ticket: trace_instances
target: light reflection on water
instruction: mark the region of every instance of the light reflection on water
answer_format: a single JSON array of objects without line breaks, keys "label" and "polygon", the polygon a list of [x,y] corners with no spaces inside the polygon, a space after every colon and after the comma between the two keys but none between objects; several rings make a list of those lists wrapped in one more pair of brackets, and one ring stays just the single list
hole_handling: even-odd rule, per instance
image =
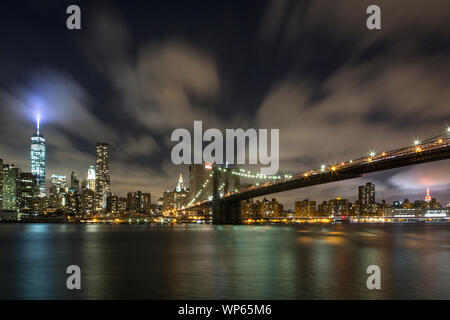
[{"label": "light reflection on water", "polygon": [[[57,224],[0,224],[0,299],[125,299],[129,298],[156,299],[375,299],[379,298],[414,299],[450,299],[450,231],[450,224],[369,225],[235,226],[191,225],[97,225]],[[66,289],[66,267],[72,264],[80,265],[82,272],[82,291],[70,291]],[[366,268],[373,264],[379,265],[382,272],[382,290],[368,290]]]}]

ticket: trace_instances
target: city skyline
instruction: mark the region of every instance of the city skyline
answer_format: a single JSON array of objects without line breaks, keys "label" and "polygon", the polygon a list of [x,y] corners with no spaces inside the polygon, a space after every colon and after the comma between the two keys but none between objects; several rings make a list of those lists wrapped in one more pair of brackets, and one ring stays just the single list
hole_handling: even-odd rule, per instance
[{"label": "city skyline", "polygon": [[[69,206],[65,209],[75,214],[82,213],[119,213],[120,208],[140,211],[145,207],[145,213],[153,212],[151,200],[151,193],[134,192],[128,191],[126,199],[111,192],[110,171],[109,167],[110,157],[110,146],[106,143],[96,142],[96,165],[89,165],[86,179],[80,180],[76,172],[72,170],[69,185],[66,176],[51,174],[50,196],[56,196],[58,203],[54,209]],[[30,168],[36,172],[22,172],[20,168],[15,168],[13,164],[2,164],[3,169],[2,188],[6,186],[5,190],[11,187],[11,181],[20,181],[21,186],[16,188],[21,194],[17,193],[17,202],[10,196],[4,197],[12,192],[2,194],[2,202],[7,204],[3,208],[10,210],[15,208],[29,212],[34,209],[33,200],[35,187],[41,197],[46,195],[47,188],[42,189],[38,181],[45,180],[45,140],[40,132],[39,121],[40,117],[38,113],[37,118],[37,131],[32,136],[32,145],[30,157]],[[410,203],[409,198],[399,199],[392,201],[392,206],[386,200],[376,201],[375,184],[368,182],[364,185],[358,187],[358,198],[353,202],[338,196],[332,198],[328,203],[336,201],[340,203],[345,202],[347,207],[343,214],[369,215],[378,212],[384,216],[383,209],[386,203],[388,207],[398,207],[409,208],[409,202],[413,208],[423,207],[423,204],[432,203],[432,208],[440,208],[449,207],[450,203],[441,203],[430,196],[430,188],[427,187],[424,199],[413,199]],[[213,166],[209,164],[189,166],[189,186],[185,189],[182,174],[179,174],[178,183],[174,189],[163,191],[163,197],[158,200],[157,205],[162,199],[163,203],[159,210],[163,213],[172,208],[182,209],[202,199],[213,199],[202,192],[211,175]],[[233,192],[241,188],[242,179],[254,175],[255,181],[244,183],[244,189],[262,177],[257,178],[258,174],[235,167],[233,168],[225,168],[225,172],[233,169],[237,180],[229,181]],[[322,212],[323,207],[328,206],[326,200],[317,206],[317,200],[302,200],[294,199],[295,212],[299,212],[298,205],[306,201],[308,211],[312,208],[313,212]],[[340,170],[334,166],[321,165],[318,172]],[[417,152],[422,151],[421,142],[415,139],[413,149]],[[431,145],[436,146],[442,143],[443,139],[433,138]],[[366,160],[371,161],[377,154],[372,150]],[[450,126],[441,136],[450,136]],[[194,190],[200,189],[197,194],[189,194],[190,187]],[[76,197],[80,196],[79,200],[71,200],[72,192]],[[263,203],[267,201],[265,196],[261,201],[256,199],[257,203]],[[386,152],[378,153],[379,157],[388,156]],[[227,173],[226,182],[234,176]],[[49,199],[48,205],[51,209],[53,200]],[[42,170],[35,167],[44,167],[44,173],[42,177]],[[13,179],[5,184],[11,174]],[[40,141],[33,140],[36,136],[41,139]],[[281,211],[284,215],[283,206],[281,202]],[[44,149],[40,148],[43,139]],[[279,180],[282,176],[272,177]],[[36,155],[37,151],[44,154]],[[292,178],[291,174],[284,177]],[[14,205],[6,203],[13,201]],[[335,166],[344,165],[344,162]],[[277,200],[272,197],[272,202]],[[62,192],[63,197],[58,196]],[[140,203],[146,203],[143,207]],[[5,201],[6,197],[11,199]],[[291,211],[292,207],[286,210]],[[33,144],[38,144],[37,148]],[[310,208],[310,203],[314,205]],[[89,208],[85,208],[87,204]]]},{"label": "city skyline", "polygon": [[[120,194],[111,192],[111,188],[109,164],[110,153],[109,148],[109,144],[107,143],[96,142],[96,165],[89,165],[87,171],[86,177],[82,180],[78,178],[78,174],[75,170],[71,172],[71,184],[66,185],[66,176],[52,174],[50,178],[64,178],[64,183],[68,188],[72,187],[73,180],[75,174],[78,187],[76,188],[81,195],[80,182],[84,181],[86,183],[86,187],[94,191],[97,190],[95,201],[95,210],[99,212],[106,209],[107,203],[107,198],[109,195],[113,195],[124,198],[136,189],[127,190],[124,194]],[[40,132],[40,115],[39,112],[36,116],[37,122],[36,131],[32,137],[32,152],[30,155],[30,164],[31,172],[36,178],[37,187],[41,196],[46,194],[54,185],[50,179],[45,179],[45,186],[43,190],[38,181],[42,181],[43,177],[40,173],[43,169],[35,169],[36,172],[33,172],[33,168],[37,166],[44,168],[44,179],[45,177],[45,166],[46,168],[45,159],[46,156],[45,151],[45,140],[43,136]],[[322,194],[318,201],[328,201],[323,199],[345,198],[355,202],[365,203],[366,200],[361,200],[361,189],[357,195],[349,195],[342,197],[341,194],[331,195]],[[39,137],[43,142],[44,146],[43,155],[39,155],[39,159],[43,158],[38,165],[36,163],[36,156],[32,153],[37,151],[33,150],[33,144],[36,144],[35,137]],[[291,210],[295,208],[295,204],[299,199],[293,194],[299,191],[295,190],[293,191],[287,191],[275,194],[278,196],[282,194],[290,193],[294,195],[288,202],[287,209]],[[172,185],[169,188],[161,189],[160,193],[153,194],[155,199],[164,198],[168,190],[172,190]],[[411,196],[405,195],[405,198],[392,198],[381,196],[388,203],[393,203],[407,199]],[[430,197],[429,193],[431,188],[427,185],[426,188],[426,195],[425,200]],[[445,129],[448,137],[450,134],[450,126]],[[177,187],[173,189],[179,192],[178,188],[180,187],[180,181],[179,179]],[[89,180],[89,174],[94,175],[94,180]],[[450,203],[444,200],[442,204],[445,206]],[[179,173],[179,178],[182,184],[182,173]],[[375,152],[371,151],[368,156],[373,156]],[[258,197],[254,199],[262,200],[264,197]],[[421,143],[417,139],[414,143],[415,144]],[[99,199],[97,194],[104,194]],[[363,180],[362,178],[352,179],[355,180]],[[374,190],[371,197],[375,197]],[[293,206],[289,205],[289,202],[293,202]],[[92,189],[91,184],[94,184],[94,189]],[[252,183],[252,179],[246,181]],[[370,184],[372,183],[370,181],[366,186]],[[421,199],[412,199],[416,201]],[[192,198],[193,194],[188,197]],[[320,168],[324,168],[323,164]],[[38,151],[42,152],[40,148]],[[5,162],[5,164],[11,164],[6,162]],[[11,165],[15,165],[12,162]],[[371,174],[372,177],[375,174]],[[189,182],[192,183],[191,179]]]},{"label": "city skyline", "polygon": [[[450,117],[446,92],[450,66],[446,57],[447,22],[441,2],[429,9],[436,18],[426,28],[416,29],[415,22],[423,5],[416,3],[410,11],[403,11],[391,4],[396,15],[386,17],[383,41],[375,32],[370,33],[359,20],[351,19],[347,29],[336,24],[341,14],[354,17],[365,11],[366,4],[342,5],[342,12],[328,12],[320,0],[312,7],[287,1],[250,1],[238,7],[241,15],[236,15],[236,3],[197,5],[178,4],[191,23],[181,19],[164,19],[173,14],[171,5],[161,5],[157,15],[148,4],[140,4],[123,14],[123,3],[111,1],[107,4],[93,5],[84,1],[79,4],[89,15],[80,31],[72,32],[60,27],[58,19],[46,19],[66,11],[63,4],[52,4],[43,11],[31,3],[25,5],[31,12],[15,4],[8,6],[8,15],[1,16],[1,31],[14,30],[24,41],[18,42],[5,34],[3,38],[9,50],[0,54],[0,66],[5,72],[0,78],[0,109],[9,116],[1,119],[0,157],[20,168],[28,168],[29,138],[33,131],[35,114],[39,110],[46,139],[47,180],[52,173],[68,176],[74,170],[84,178],[89,165],[95,163],[95,142],[104,141],[111,145],[111,183],[114,193],[124,195],[130,190],[146,190],[155,196],[172,187],[172,182],[181,173],[187,178],[189,168],[172,165],[170,161],[170,134],[173,128],[191,126],[193,120],[202,119],[207,127],[280,128],[280,170],[298,172],[308,168],[314,168],[327,161],[340,161],[367,153],[371,150],[381,151],[410,143],[441,131]],[[450,203],[448,160],[440,162],[374,174],[362,179],[302,190],[301,198],[327,199],[331,195],[353,198],[353,184],[368,179],[375,183],[386,200],[421,197],[424,188],[429,187],[438,198]],[[217,23],[214,17],[217,12],[236,19],[233,28]],[[276,196],[292,206],[299,193],[293,190]],[[139,23],[144,11],[152,24],[141,30]],[[428,38],[432,33],[434,44],[417,41]],[[330,15],[321,19],[314,14],[322,11]],[[21,23],[28,23],[34,27],[23,30]],[[420,92],[419,99],[405,92]],[[73,48],[68,51],[61,51],[59,46]],[[310,32],[299,35],[296,28]],[[328,59],[329,52],[335,52],[332,60]],[[391,47],[382,41],[396,43]],[[37,9],[38,15],[30,14]]]}]

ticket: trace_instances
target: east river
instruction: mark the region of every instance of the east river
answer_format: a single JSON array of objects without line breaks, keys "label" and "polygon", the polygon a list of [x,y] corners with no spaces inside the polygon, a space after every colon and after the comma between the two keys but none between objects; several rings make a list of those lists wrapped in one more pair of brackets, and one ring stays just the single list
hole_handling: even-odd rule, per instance
[{"label": "east river", "polygon": [[[321,225],[275,226],[221,226],[194,224],[156,225],[60,224],[31,224],[0,224],[0,299],[450,299],[450,224],[428,223],[394,224],[327,224]],[[69,265],[78,265],[81,271],[81,290],[69,290],[65,283],[70,275],[65,272]],[[369,276],[366,271],[370,265],[379,266],[381,273],[381,290],[368,290],[366,283]]]}]

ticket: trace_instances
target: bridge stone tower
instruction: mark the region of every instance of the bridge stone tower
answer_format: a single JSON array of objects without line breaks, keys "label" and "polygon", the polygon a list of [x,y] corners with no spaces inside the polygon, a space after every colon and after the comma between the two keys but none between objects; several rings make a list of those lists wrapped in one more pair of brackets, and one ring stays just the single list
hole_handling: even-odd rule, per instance
[{"label": "bridge stone tower", "polygon": [[212,176],[213,189],[212,211],[213,215],[213,224],[241,224],[241,208],[240,201],[236,200],[227,200],[220,197],[219,192],[219,185],[221,178],[225,178],[225,183],[224,192],[228,192],[230,179],[230,173],[227,171],[224,177],[222,175],[219,171],[217,167],[213,167],[213,178]]}]

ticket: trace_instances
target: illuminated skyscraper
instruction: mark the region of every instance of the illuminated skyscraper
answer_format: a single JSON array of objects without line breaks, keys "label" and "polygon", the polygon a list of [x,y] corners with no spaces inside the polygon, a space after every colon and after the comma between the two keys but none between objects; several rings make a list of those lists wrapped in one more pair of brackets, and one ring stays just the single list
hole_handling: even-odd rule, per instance
[{"label": "illuminated skyscraper", "polygon": [[95,191],[96,175],[95,167],[94,165],[90,165],[88,170],[87,181],[87,188],[93,191]]},{"label": "illuminated skyscraper", "polygon": [[31,174],[35,175],[40,196],[46,196],[46,188],[45,184],[46,174],[46,141],[44,137],[40,132],[40,116],[38,113],[37,118],[37,130],[35,134],[31,138],[30,168]]},{"label": "illuminated skyscraper", "polygon": [[[260,217],[279,217],[283,216],[284,212],[284,209],[283,204],[281,204],[274,198],[271,200],[264,198],[261,202],[257,201],[257,216]],[[305,200],[307,204],[310,201],[306,200]],[[314,210],[315,212],[315,208],[314,206]],[[314,204],[315,206],[315,201]],[[310,205],[309,203],[308,206]]]},{"label": "illuminated skyscraper", "polygon": [[61,193],[65,193],[66,183],[66,176],[58,175],[53,174],[51,177],[51,181],[50,194],[52,195],[56,195]]},{"label": "illuminated skyscraper", "polygon": [[360,208],[360,213],[366,214],[368,213],[372,213],[376,210],[375,193],[375,185],[370,182],[369,182],[364,186],[359,186],[359,192],[358,197]]},{"label": "illuminated skyscraper", "polygon": [[110,176],[109,161],[110,155],[109,144],[105,143],[96,143],[96,165],[95,169],[96,177],[96,196],[95,207],[97,212],[103,211],[106,207],[106,200],[108,195],[110,195],[111,188],[110,183]]},{"label": "illuminated skyscraper", "polygon": [[21,173],[21,169],[17,168],[13,165],[4,165],[2,170],[3,172],[3,201],[2,206],[4,210],[13,210],[15,211],[20,209],[20,189],[21,179],[20,181]]},{"label": "illuminated skyscraper", "polygon": [[72,171],[71,176],[71,183],[69,191],[75,193],[79,193],[80,189],[79,181],[77,173],[74,171]]},{"label": "illuminated skyscraper", "polygon": [[349,201],[346,199],[341,199],[339,196],[338,198],[329,200],[328,203],[328,212],[329,214],[334,216],[339,215],[344,215],[348,214],[349,210]]},{"label": "illuminated skyscraper", "polygon": [[189,190],[184,187],[183,179],[181,174],[180,174],[177,186],[171,191],[165,191],[163,195],[163,211],[166,211],[176,209],[180,209],[184,208],[188,205],[189,201],[189,194],[190,194]]},{"label": "illuminated skyscraper", "polygon": [[121,214],[125,213],[126,212],[127,202],[127,198],[119,197],[118,200],[118,213]]},{"label": "illuminated skyscraper", "polygon": [[130,192],[127,194],[126,203],[126,210],[130,212],[132,212],[149,213],[151,209],[151,194],[149,193],[142,193],[141,191],[138,191],[134,192]]},{"label": "illuminated skyscraper", "polygon": [[182,174],[180,172],[179,176],[179,180],[178,183],[176,187],[176,192],[180,192],[184,190],[185,190]]},{"label": "illuminated skyscraper", "polygon": [[430,193],[429,188],[427,188],[427,192],[425,198],[425,202],[429,203],[429,201],[430,203],[432,199]]},{"label": "illuminated skyscraper", "polygon": [[311,217],[316,215],[317,211],[317,208],[316,201],[311,201],[307,199],[300,201],[295,201],[295,216],[307,217]]},{"label": "illuminated skyscraper", "polygon": [[33,209],[33,200],[36,193],[36,177],[32,173],[28,172],[21,172],[20,177],[20,211],[28,213],[32,213]]},{"label": "illuminated skyscraper", "polygon": [[93,214],[94,212],[94,203],[95,195],[94,191],[88,188],[84,188],[82,192],[81,199],[82,212],[85,214]]},{"label": "illuminated skyscraper", "polygon": [[142,199],[142,193],[141,191],[137,191],[135,192],[129,192],[127,195],[127,203],[126,207],[127,211],[132,212],[140,212],[142,204],[141,205]]},{"label": "illuminated skyscraper", "polygon": [[142,209],[144,213],[150,213],[151,209],[151,194],[149,193],[142,193]]},{"label": "illuminated skyscraper", "polygon": [[118,213],[118,196],[113,195],[109,195],[107,198],[107,202],[106,211],[108,214],[113,214],[113,215]]}]

